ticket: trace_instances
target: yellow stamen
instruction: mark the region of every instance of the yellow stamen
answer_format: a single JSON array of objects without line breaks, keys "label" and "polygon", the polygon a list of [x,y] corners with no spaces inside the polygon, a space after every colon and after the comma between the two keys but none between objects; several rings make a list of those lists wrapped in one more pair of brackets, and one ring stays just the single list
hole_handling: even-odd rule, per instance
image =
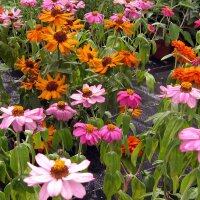
[{"label": "yellow stamen", "polygon": [[192,88],[192,84],[189,82],[182,82],[181,85],[181,89],[180,87],[181,92],[185,92],[186,93],[191,92]]},{"label": "yellow stamen", "polygon": [[90,124],[87,124],[85,130],[87,131],[85,132],[92,133],[94,130],[94,126]]},{"label": "yellow stamen", "polygon": [[134,90],[132,89],[127,89],[127,93],[130,95],[133,95],[134,94]]},{"label": "yellow stamen", "polygon": [[57,104],[57,108],[61,110],[64,110],[65,108],[65,102],[63,101],[59,101]]},{"label": "yellow stamen", "polygon": [[113,131],[115,128],[116,127],[112,124],[108,124],[107,127],[109,131]]},{"label": "yellow stamen", "polygon": [[24,112],[24,110],[22,106],[14,106],[13,110],[12,111],[13,116],[23,116]]},{"label": "yellow stamen", "polygon": [[65,161],[61,160],[57,159],[59,160],[56,160],[53,166],[54,167],[52,167],[50,172],[53,177],[57,179],[61,179],[62,177],[66,177],[69,173],[68,168],[65,164]]}]

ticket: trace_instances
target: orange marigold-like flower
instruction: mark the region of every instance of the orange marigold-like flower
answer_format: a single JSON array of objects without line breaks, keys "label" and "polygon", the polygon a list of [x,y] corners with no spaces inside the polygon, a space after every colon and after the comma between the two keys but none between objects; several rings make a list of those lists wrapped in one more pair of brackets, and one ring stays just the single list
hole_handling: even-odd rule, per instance
[{"label": "orange marigold-like flower", "polygon": [[68,84],[64,84],[66,77],[65,78],[64,74],[60,80],[60,73],[57,73],[54,80],[49,74],[46,75],[47,79],[47,80],[44,79],[39,76],[37,81],[36,84],[36,88],[37,90],[41,90],[42,92],[40,96],[37,97],[40,98],[44,99],[49,100],[53,98],[54,99],[60,99],[62,94],[66,94],[66,88],[70,87],[69,86]]},{"label": "orange marigold-like flower", "polygon": [[19,57],[18,59],[17,57],[17,61],[16,65],[25,75],[29,74],[33,74],[37,75],[39,73],[40,65],[39,67],[38,63],[40,60],[37,62],[35,62],[32,58],[26,59],[24,55],[23,55],[20,61]]},{"label": "orange marigold-like flower", "polygon": [[23,88],[27,90],[32,90],[35,86],[36,82],[38,78],[37,76],[33,76],[33,77],[28,78],[27,77],[26,82],[21,82],[21,87],[19,88]]},{"label": "orange marigold-like flower", "polygon": [[101,62],[95,62],[95,64],[90,66],[94,72],[99,73],[99,75],[105,74],[109,68],[111,68],[121,65],[123,65],[123,63],[121,62],[123,58],[123,56],[117,52],[116,53],[112,55],[113,56],[108,55],[103,58],[102,58]]},{"label": "orange marigold-like flower", "polygon": [[78,19],[74,21],[70,20],[67,20],[67,24],[65,25],[66,31],[71,31],[69,30],[73,31],[77,31],[76,32],[80,29],[84,28],[84,25],[79,23],[81,22],[80,21],[82,20]]},{"label": "orange marigold-like flower", "polygon": [[69,21],[73,20],[73,13],[63,13],[63,12],[60,7],[55,7],[54,9],[50,11],[46,10],[41,11],[44,13],[40,14],[39,19],[40,20],[43,22],[48,22],[53,25],[58,26],[62,26],[66,24],[67,24],[67,20]]},{"label": "orange marigold-like flower", "polygon": [[76,34],[76,32],[68,33],[60,28],[59,29],[58,27],[56,32],[50,27],[48,27],[48,33],[44,34],[44,38],[43,39],[48,43],[43,47],[45,48],[49,51],[52,52],[59,48],[60,52],[64,53],[64,54],[68,55],[69,51],[70,50],[74,51],[75,50],[74,45],[78,44],[78,41],[74,39],[72,39]]},{"label": "orange marigold-like flower", "polygon": [[[143,112],[141,109],[136,108],[134,109],[129,109],[131,108],[127,109],[128,113],[133,117],[139,118]],[[119,113],[124,113],[126,109],[126,106],[119,106],[120,110]]]},{"label": "orange marigold-like flower", "polygon": [[[175,47],[173,53],[174,53],[174,57],[180,62],[185,63],[192,63],[190,62],[196,59],[196,54],[192,48],[185,45],[186,44],[179,40],[177,41],[172,41],[171,45]],[[186,57],[188,59],[183,58]],[[182,57],[183,55],[184,57]]]},{"label": "orange marigold-like flower", "polygon": [[183,76],[182,81],[187,82],[193,83],[200,84],[200,67],[196,67],[192,66],[191,67],[185,68],[185,72]]},{"label": "orange marigold-like flower", "polygon": [[131,30],[134,26],[134,24],[127,21],[124,21],[122,20],[123,14],[120,18],[120,14],[118,18],[118,19],[114,21],[108,20],[104,20],[105,26],[104,25],[105,29],[112,28],[113,28],[117,31],[123,31],[127,34],[129,35],[133,34],[133,31]]},{"label": "orange marigold-like flower", "polygon": [[[137,138],[134,136],[132,135],[128,137],[128,148],[130,152],[131,155],[132,153],[137,146],[141,141]],[[121,146],[122,152],[124,154],[126,154],[126,150],[124,145]],[[142,149],[139,153],[140,156],[142,153]]]},{"label": "orange marigold-like flower", "polygon": [[130,67],[134,67],[132,66],[136,67],[141,60],[136,57],[136,53],[135,52],[131,52],[123,50],[119,53],[125,57],[122,59],[122,63],[123,61],[124,65],[128,65]]},{"label": "orange marigold-like flower", "polygon": [[179,68],[175,68],[173,71],[172,76],[171,74],[172,79],[176,79],[181,81],[179,82],[182,82],[183,77],[185,74],[185,68],[183,67],[177,67]]}]

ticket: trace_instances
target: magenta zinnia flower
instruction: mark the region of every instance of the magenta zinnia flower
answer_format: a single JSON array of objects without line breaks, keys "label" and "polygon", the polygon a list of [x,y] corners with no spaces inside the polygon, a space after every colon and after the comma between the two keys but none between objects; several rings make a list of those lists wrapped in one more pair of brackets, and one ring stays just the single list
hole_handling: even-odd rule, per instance
[{"label": "magenta zinnia flower", "polygon": [[48,115],[52,115],[59,121],[67,121],[71,119],[75,113],[78,113],[70,107],[66,102],[60,101],[57,103],[55,103],[50,106],[46,111],[47,116]]},{"label": "magenta zinnia flower", "polygon": [[152,33],[156,32],[155,31],[155,29],[153,25],[152,24],[148,24],[148,30]]},{"label": "magenta zinnia flower", "polygon": [[191,108],[192,108],[196,107],[197,103],[197,100],[200,99],[200,90],[195,88],[192,88],[192,84],[188,82],[182,82],[181,85],[177,86],[166,85],[168,87],[160,86],[160,88],[163,94],[161,95],[160,96],[160,97],[165,98],[171,98],[172,102],[176,104],[180,103],[182,104],[186,104]]},{"label": "magenta zinnia flower", "polygon": [[123,22],[127,22],[131,21],[127,18],[121,13],[115,13],[110,17],[111,21],[113,21],[114,22],[118,20],[122,20]]},{"label": "magenta zinnia flower", "polygon": [[74,94],[73,93],[70,97],[75,100],[75,101],[70,104],[72,105],[83,104],[84,107],[88,108],[92,106],[92,105],[97,103],[101,103],[105,102],[105,98],[101,95],[104,95],[105,93],[105,89],[101,87],[103,86],[101,85],[95,86],[89,86],[88,84],[84,84],[83,87],[82,91],[78,90],[77,89],[78,93]]},{"label": "magenta zinnia flower", "polygon": [[127,89],[126,91],[122,91],[118,92],[117,96],[118,94],[117,100],[120,104],[120,106],[127,106],[133,108],[134,108],[138,107],[141,103],[141,98],[138,94],[137,95],[133,89]]},{"label": "magenta zinnia flower", "polygon": [[191,127],[190,128],[186,128],[182,130],[179,134],[179,139],[182,140],[182,145],[181,143],[180,148],[181,152],[193,151],[197,151],[198,153],[198,161],[200,164],[200,129],[195,128]]},{"label": "magenta zinnia flower", "polygon": [[62,197],[67,200],[71,199],[73,195],[78,198],[83,198],[86,193],[85,189],[81,183],[85,183],[94,180],[92,173],[79,173],[88,167],[90,163],[87,159],[78,164],[74,163],[71,163],[70,159],[63,158],[55,160],[50,160],[42,154],[37,154],[35,158],[37,163],[40,167],[37,167],[29,163],[28,164],[31,169],[30,176],[24,179],[28,186],[42,185],[39,195],[39,200],[46,200],[50,197],[55,197],[61,194]]},{"label": "magenta zinnia flower", "polygon": [[200,19],[199,19],[194,22],[195,26],[193,27],[198,28],[200,27]]},{"label": "magenta zinnia flower", "polygon": [[80,137],[80,141],[82,144],[86,144],[85,143],[91,146],[96,144],[98,143],[98,139],[100,138],[98,129],[92,125],[91,124],[77,123],[73,126],[76,128],[73,132],[73,135],[77,137]]},{"label": "magenta zinnia flower", "polygon": [[134,8],[132,7],[134,7],[144,12],[153,7],[154,5],[154,3],[149,1],[140,0],[136,0],[134,1],[133,1],[127,4],[126,7]]},{"label": "magenta zinnia flower", "polygon": [[121,129],[116,126],[112,124],[107,124],[109,125],[106,125],[100,129],[99,133],[101,137],[101,139],[109,143],[113,142],[114,141],[120,141],[122,137],[122,133],[123,134]]},{"label": "magenta zinnia flower", "polygon": [[22,6],[35,7],[37,4],[37,0],[21,0],[20,3]]},{"label": "magenta zinnia flower", "polygon": [[170,17],[174,15],[174,11],[173,13],[172,9],[167,6],[162,8],[162,12],[164,16]]},{"label": "magenta zinnia flower", "polygon": [[22,106],[11,106],[7,108],[1,107],[0,110],[4,113],[0,117],[1,118],[3,119],[0,125],[0,129],[7,129],[11,124],[12,126],[14,131],[16,132],[20,132],[24,130],[35,130],[37,129],[37,125],[38,123],[43,121],[45,117],[44,113],[42,108],[38,108],[31,110],[24,110]]},{"label": "magenta zinnia flower", "polygon": [[128,18],[132,19],[133,18],[137,19],[140,18],[141,14],[141,12],[139,11],[134,7],[130,8],[126,8],[124,12],[124,13]]},{"label": "magenta zinnia flower", "polygon": [[66,8],[65,7],[66,2],[67,4],[67,0],[55,0],[57,1],[53,0],[43,0],[42,7],[42,9],[49,10],[51,10],[55,8],[56,7],[60,7],[62,9]]},{"label": "magenta zinnia flower", "polygon": [[91,12],[87,13],[84,15],[84,18],[89,24],[98,23],[102,24],[103,22],[104,17],[103,14],[100,13],[96,11]]}]

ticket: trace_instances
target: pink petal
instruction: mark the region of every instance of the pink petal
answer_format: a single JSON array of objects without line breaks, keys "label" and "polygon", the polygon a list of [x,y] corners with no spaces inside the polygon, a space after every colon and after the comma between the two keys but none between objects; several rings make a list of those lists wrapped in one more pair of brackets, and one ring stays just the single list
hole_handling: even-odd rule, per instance
[{"label": "pink petal", "polygon": [[68,200],[69,199],[71,199],[73,194],[69,183],[68,181],[63,181],[63,186],[61,192],[61,194],[64,198]]},{"label": "pink petal", "polygon": [[53,179],[52,181],[48,183],[47,190],[49,194],[49,195],[53,197],[54,196],[58,196],[61,192],[63,184],[62,185],[62,181],[61,179],[55,180],[57,179]]},{"label": "pink petal", "polygon": [[52,166],[53,166],[54,163],[50,161],[47,157],[42,154],[38,153],[40,154],[38,154],[35,156],[36,162],[37,162],[39,166],[43,167],[43,168],[48,170],[49,171],[50,171]]},{"label": "pink petal", "polygon": [[1,129],[7,129],[15,119],[15,117],[11,116],[7,117],[5,117],[2,121],[1,125],[0,126]]},{"label": "pink petal", "polygon": [[39,200],[47,200],[49,196],[48,192],[47,191],[47,187],[48,183],[47,183],[43,184],[43,185],[39,193]]},{"label": "pink petal", "polygon": [[66,177],[63,178],[63,180],[71,180],[81,183],[83,183],[91,181],[94,179],[93,174],[89,173],[74,173],[70,174]]},{"label": "pink petal", "polygon": [[82,199],[85,195],[86,193],[85,189],[81,183],[78,183],[74,181],[69,181],[69,182],[71,189],[72,192],[75,197],[80,198]]},{"label": "pink petal", "polygon": [[71,167],[73,168],[69,168],[69,172],[72,173],[84,170],[85,169],[89,166],[90,162],[91,161],[86,160],[82,161],[80,164],[76,164],[78,165]]}]

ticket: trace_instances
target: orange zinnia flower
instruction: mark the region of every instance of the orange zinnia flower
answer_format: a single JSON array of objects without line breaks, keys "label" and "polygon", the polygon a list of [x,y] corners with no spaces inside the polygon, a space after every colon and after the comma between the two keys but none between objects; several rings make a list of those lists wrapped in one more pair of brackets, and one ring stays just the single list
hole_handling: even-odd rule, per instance
[{"label": "orange zinnia flower", "polygon": [[27,31],[27,38],[28,38],[30,42],[41,42],[43,38],[43,34],[46,28],[47,27],[42,27],[42,25],[38,24],[37,24],[34,30],[31,30]]},{"label": "orange zinnia flower", "polygon": [[56,26],[56,27],[61,26],[67,24],[67,20],[73,20],[73,13],[63,13],[63,12],[60,7],[55,7],[54,9],[50,11],[45,10],[41,11],[44,12],[39,16],[39,20],[41,20],[43,22],[48,22]]},{"label": "orange zinnia flower", "polygon": [[127,33],[129,35],[133,34],[133,31],[131,30],[134,26],[134,24],[127,21],[123,21],[123,15],[118,15],[118,19],[114,21],[106,20],[104,20],[105,24],[105,26],[103,26],[107,29],[108,28],[113,28],[117,31],[123,31]]},{"label": "orange zinnia flower", "polygon": [[[130,152],[131,155],[132,153],[137,146],[140,142],[140,140],[134,136],[132,135],[128,137],[128,148]],[[124,145],[121,146],[122,152],[124,154],[126,154],[126,150]],[[142,153],[142,149],[139,153],[140,156]]]},{"label": "orange zinnia flower", "polygon": [[25,75],[29,74],[33,74],[37,75],[39,73],[40,65],[39,67],[38,62],[33,61],[33,59],[32,58],[26,59],[24,55],[23,55],[20,61],[19,57],[18,59],[17,57],[17,61],[16,65]]},{"label": "orange zinnia flower", "polygon": [[173,78],[171,79],[175,79],[180,80],[181,83],[183,78],[183,77],[185,74],[185,68],[183,67],[177,67],[179,68],[175,68],[173,71],[173,73],[171,77]]},{"label": "orange zinnia flower", "polygon": [[109,68],[115,67],[121,65],[123,65],[123,63],[121,62],[124,57],[117,52],[116,53],[112,55],[113,56],[108,55],[103,58],[102,58],[101,62],[95,62],[95,64],[90,66],[93,70],[94,72],[99,73],[99,75],[105,74]]},{"label": "orange zinnia flower", "polygon": [[196,67],[190,66],[192,67],[185,68],[185,72],[183,76],[182,81],[184,81],[192,83],[196,83],[197,85],[200,84],[200,67]]},{"label": "orange zinnia flower", "polygon": [[82,24],[80,24],[80,21],[82,20],[78,19],[74,21],[70,20],[67,20],[67,24],[65,25],[66,31],[72,30],[70,31],[76,31],[77,33],[78,30],[83,28],[85,26]]},{"label": "orange zinnia flower", "polygon": [[[137,108],[133,109],[128,108],[130,109],[127,110],[129,114],[133,117],[139,118],[141,115],[143,111],[142,110]],[[120,110],[119,113],[124,113],[126,109],[126,106],[119,106]]]},{"label": "orange zinnia flower", "polygon": [[136,59],[136,55],[135,52],[131,52],[123,50],[119,53],[125,57],[122,59],[122,63],[123,61],[124,65],[128,65],[130,67],[137,66],[137,65],[141,60],[137,58]]},{"label": "orange zinnia flower", "polygon": [[[185,63],[192,63],[190,62],[196,59],[196,54],[192,48],[185,45],[186,44],[179,40],[177,41],[172,41],[171,45],[175,47],[173,53],[174,53],[174,57],[180,62]],[[187,57],[185,58],[189,59],[187,60],[181,56]]]},{"label": "orange zinnia flower", "polygon": [[75,50],[74,45],[78,44],[78,41],[74,39],[71,39],[75,36],[76,32],[68,33],[67,35],[67,32],[59,28],[58,28],[56,32],[50,27],[48,27],[48,33],[44,34],[44,38],[43,39],[48,43],[43,47],[45,48],[49,51],[52,52],[59,48],[60,52],[64,53],[64,54],[68,55],[69,51],[69,49],[73,51]]},{"label": "orange zinnia flower", "polygon": [[68,84],[64,84],[65,80],[65,76],[63,75],[61,80],[59,80],[60,78],[60,73],[57,73],[55,79],[53,79],[49,74],[45,75],[47,76],[47,80],[44,79],[39,76],[38,79],[36,83],[36,88],[37,90],[41,90],[42,92],[40,96],[37,97],[40,98],[44,99],[49,100],[53,98],[54,99],[60,99],[62,94],[66,94],[66,88],[70,87],[69,86]]}]

